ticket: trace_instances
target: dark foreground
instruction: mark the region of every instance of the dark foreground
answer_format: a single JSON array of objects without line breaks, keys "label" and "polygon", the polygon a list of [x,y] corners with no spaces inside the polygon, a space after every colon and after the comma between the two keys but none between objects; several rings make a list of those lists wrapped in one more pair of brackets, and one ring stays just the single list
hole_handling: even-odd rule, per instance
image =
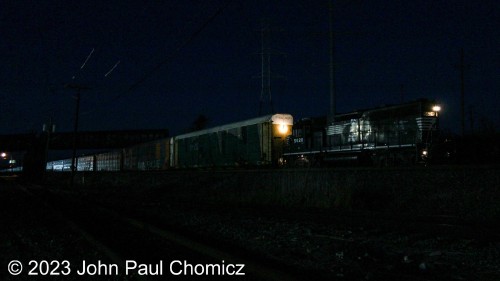
[{"label": "dark foreground", "polygon": [[[401,214],[349,208],[303,208],[265,204],[256,207],[251,204],[190,201],[184,195],[172,196],[171,189],[161,185],[113,186],[81,186],[71,190],[64,186],[54,184],[43,187],[18,183],[12,179],[0,181],[0,224],[3,229],[0,233],[1,266],[0,280],[39,280],[49,269],[60,275],[45,275],[47,280],[161,280],[152,274],[162,260],[162,280],[178,279],[176,264],[171,272],[172,261],[189,261],[193,264],[246,264],[244,276],[225,271],[224,278],[247,280],[304,280],[309,279],[348,280],[500,280],[500,244],[495,227],[492,223],[473,223],[458,216]],[[83,277],[76,275],[83,261],[94,264],[118,265],[120,272],[115,276],[111,270],[106,275],[88,272]],[[25,267],[20,275],[14,276],[8,272],[9,262],[19,260]],[[221,279],[220,273],[182,276],[189,279],[208,280]],[[132,267],[132,261],[150,265],[148,272],[135,269],[125,272],[127,260]],[[207,188],[214,190],[219,182],[203,181]],[[70,262],[72,272],[67,275],[66,265],[63,261]],[[38,264],[35,275],[27,275]]]}]

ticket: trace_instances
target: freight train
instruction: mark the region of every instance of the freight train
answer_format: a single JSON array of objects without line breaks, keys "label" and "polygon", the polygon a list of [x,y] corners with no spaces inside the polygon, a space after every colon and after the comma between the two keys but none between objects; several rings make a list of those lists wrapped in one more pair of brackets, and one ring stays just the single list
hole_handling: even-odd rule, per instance
[{"label": "freight train", "polygon": [[312,118],[307,118],[300,120],[294,124],[292,134],[289,138],[285,148],[284,159],[288,166],[319,166],[347,162],[359,164],[380,166],[413,164],[419,162],[426,163],[431,157],[431,149],[436,139],[438,130],[440,106],[434,102],[426,99],[422,99],[415,101],[401,104],[361,110],[336,115],[329,123],[326,117]]},{"label": "freight train", "polygon": [[[164,138],[138,145],[108,152],[78,157],[76,163],[76,171],[109,171],[132,170],[162,170],[172,168],[198,168],[248,166],[268,166],[279,163],[282,159],[284,147],[287,137],[292,133],[293,117],[289,114],[272,114],[239,122],[179,135],[174,137]],[[47,162],[46,169],[50,171],[71,171],[71,159]]]},{"label": "freight train", "polygon": [[[405,165],[428,162],[431,158],[438,131],[440,106],[426,98],[411,102],[355,111],[343,114],[337,114],[333,120],[323,117],[301,119],[294,123],[291,114],[274,114],[175,136],[104,153],[78,157],[76,169],[82,171],[156,170],[217,167],[306,166],[322,166],[348,162],[357,164],[378,166]],[[47,170],[58,171],[71,171],[71,159],[47,162]]]}]

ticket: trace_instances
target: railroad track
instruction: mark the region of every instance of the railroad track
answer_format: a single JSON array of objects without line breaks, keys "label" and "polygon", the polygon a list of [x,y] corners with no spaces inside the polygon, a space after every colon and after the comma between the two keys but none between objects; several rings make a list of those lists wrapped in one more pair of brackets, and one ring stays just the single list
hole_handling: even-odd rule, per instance
[{"label": "railroad track", "polygon": [[[142,212],[140,207],[134,206],[133,210],[127,211],[128,205],[110,208],[108,204],[97,203],[94,196],[86,196],[84,200],[77,191],[48,190],[37,187],[30,187],[25,190],[33,194],[57,212],[64,215],[68,223],[97,249],[102,253],[103,258],[117,264],[133,259],[146,264],[153,264],[159,260],[167,261],[164,265],[164,271],[168,270],[169,262],[176,260],[189,260],[196,264],[220,264],[223,260],[225,265],[239,263],[246,264],[244,279],[259,280],[308,280],[313,275],[315,279],[344,280],[402,280],[440,280],[443,275],[434,276],[436,269],[429,269],[427,263],[421,263],[413,255],[402,252],[387,251],[372,241],[373,237],[382,236],[393,233],[401,234],[410,233],[409,238],[417,240],[452,232],[454,236],[462,238],[469,234],[456,230],[471,226],[459,218],[442,216],[430,217],[408,218],[393,216],[355,214],[319,212],[311,214],[316,225],[351,225],[352,229],[363,227],[365,232],[375,224],[378,232],[361,237],[313,233],[305,238],[315,241],[327,241],[343,251],[334,254],[341,255],[339,263],[329,270],[307,270],[290,267],[290,265],[263,258],[262,253],[256,254],[237,247],[233,248],[223,240],[187,233],[185,228],[180,229],[172,228],[172,224],[164,221],[169,217],[152,216],[156,209],[164,206],[153,207],[151,212]],[[285,221],[294,220],[308,221],[311,215],[298,213],[292,216],[285,210],[260,209],[256,212],[258,217],[274,216],[283,217]],[[155,279],[154,276],[144,276],[136,274],[129,276],[133,280],[144,280]],[[428,252],[427,256],[444,256],[448,253],[444,250],[440,252]],[[360,267],[354,279],[348,279],[356,268],[347,269],[354,264]],[[211,280],[213,276],[203,276],[196,279]],[[352,271],[342,273],[344,269]],[[169,211],[178,209],[174,207]]]},{"label": "railroad track", "polygon": [[[172,276],[188,274],[183,277],[194,277],[201,280],[212,280],[218,277],[226,277],[239,275],[245,279],[258,280],[302,280],[310,274],[316,274],[312,272],[305,272],[272,261],[266,260],[247,252],[242,254],[238,249],[232,251],[223,246],[206,243],[206,239],[197,240],[173,230],[164,228],[143,220],[127,216],[114,210],[83,200],[76,198],[75,193],[63,193],[36,187],[31,187],[24,190],[41,198],[50,207],[63,214],[68,224],[105,255],[112,263],[121,265],[129,263],[133,266],[132,260],[153,267],[150,276],[142,275],[137,271],[130,276],[136,280],[147,280],[154,279],[161,261],[162,275]],[[186,267],[184,261],[188,261],[188,272],[181,271],[181,264],[183,271]],[[210,270],[215,267],[215,275]],[[198,276],[203,271],[204,273]]]}]

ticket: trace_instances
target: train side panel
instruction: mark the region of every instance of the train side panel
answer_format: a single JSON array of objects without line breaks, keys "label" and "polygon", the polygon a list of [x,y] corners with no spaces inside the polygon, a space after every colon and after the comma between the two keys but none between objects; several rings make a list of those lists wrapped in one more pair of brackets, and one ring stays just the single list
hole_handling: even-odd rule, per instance
[{"label": "train side panel", "polygon": [[181,168],[198,167],[233,166],[242,164],[255,165],[259,165],[262,158],[261,146],[262,148],[262,134],[260,129],[261,124],[250,125],[201,134],[191,137],[176,139],[175,143],[177,166]]},{"label": "train side panel", "polygon": [[[171,158],[175,161],[174,166],[179,168],[202,167],[221,167],[247,165],[265,165],[272,164],[277,158],[281,156],[278,151],[283,151],[277,149],[277,144],[282,147],[284,138],[290,134],[293,118],[288,114],[276,114],[252,119],[191,133],[176,137],[174,141],[174,147],[175,155]],[[286,131],[282,130],[285,126]]]},{"label": "train side panel", "polygon": [[95,155],[95,171],[120,171],[122,168],[122,151],[120,150],[116,150],[118,151],[113,151],[102,153]]},{"label": "train side panel", "polygon": [[88,156],[81,156],[77,158],[77,171],[94,171],[95,157],[94,155],[90,155]]},{"label": "train side panel", "polygon": [[169,168],[170,164],[170,138],[165,138],[129,147],[123,149],[123,170],[160,170]]}]

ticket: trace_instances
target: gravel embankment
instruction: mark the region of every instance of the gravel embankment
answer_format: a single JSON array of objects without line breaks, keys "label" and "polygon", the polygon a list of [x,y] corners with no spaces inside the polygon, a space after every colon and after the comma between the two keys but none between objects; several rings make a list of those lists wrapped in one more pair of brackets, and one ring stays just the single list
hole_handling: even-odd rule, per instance
[{"label": "gravel embankment", "polygon": [[[27,276],[28,271],[34,267],[34,263],[30,265],[30,261],[60,261],[68,260],[74,269],[85,260],[89,261],[106,260],[105,256],[93,247],[78,231],[73,228],[61,214],[45,204],[39,197],[25,191],[24,186],[0,179],[0,224],[1,228],[0,235],[0,280],[42,280],[43,276]],[[8,275],[7,266],[11,260],[17,260],[23,263],[23,272],[17,276]],[[73,273],[67,276],[50,276],[50,280],[81,280]],[[100,280],[90,276],[85,280]],[[112,277],[107,280],[114,280]]]},{"label": "gravel embankment", "polygon": [[380,219],[376,214],[360,213],[339,213],[332,210],[315,209],[311,210],[264,207],[255,208],[206,205],[173,202],[163,199],[158,192],[154,190],[140,192],[134,191],[127,196],[127,192],[121,192],[115,196],[109,193],[104,197],[98,197],[101,203],[122,210],[125,215],[136,216],[151,220],[158,225],[185,230],[213,243],[254,253],[262,258],[281,262],[294,267],[323,272],[326,279],[332,277],[350,280],[381,280],[404,276],[426,280],[500,280],[500,242],[489,241],[473,238],[464,238],[445,231],[430,233],[424,230],[418,231],[401,222]]}]

